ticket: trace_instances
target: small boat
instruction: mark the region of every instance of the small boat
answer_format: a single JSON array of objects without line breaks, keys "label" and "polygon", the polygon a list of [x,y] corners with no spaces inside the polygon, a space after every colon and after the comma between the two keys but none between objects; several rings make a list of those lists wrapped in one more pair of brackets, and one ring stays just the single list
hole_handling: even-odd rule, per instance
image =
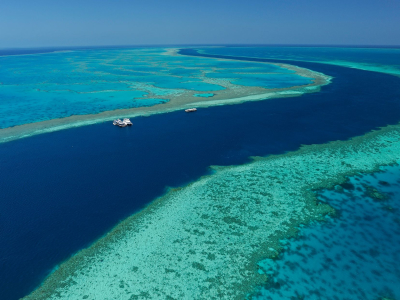
[{"label": "small boat", "polygon": [[121,127],[126,127],[128,125],[132,125],[132,123],[129,119],[125,119],[122,121],[119,119],[113,121],[113,125]]},{"label": "small boat", "polygon": [[185,112],[194,112],[198,110],[195,108],[189,108],[191,109],[186,109]]},{"label": "small boat", "polygon": [[130,119],[126,118],[124,118],[122,122],[126,124],[127,125],[132,125],[132,121],[131,123]]},{"label": "small boat", "polygon": [[119,126],[119,125],[122,121],[119,119],[113,121],[113,125],[118,126]]}]

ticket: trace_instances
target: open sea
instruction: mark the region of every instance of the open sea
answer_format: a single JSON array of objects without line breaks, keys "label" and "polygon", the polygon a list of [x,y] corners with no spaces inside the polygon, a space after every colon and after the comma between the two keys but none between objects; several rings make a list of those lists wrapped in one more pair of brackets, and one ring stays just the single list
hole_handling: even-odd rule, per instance
[{"label": "open sea", "polygon": [[[264,156],[296,150],[302,145],[326,143],[330,141],[345,140],[384,126],[400,122],[400,78],[386,73],[350,68],[329,63],[307,62],[307,54],[313,62],[316,51],[328,61],[338,50],[334,48],[301,48],[297,54],[303,56],[291,64],[333,76],[332,83],[322,87],[320,92],[294,97],[198,109],[196,114],[187,114],[181,111],[132,119],[133,127],[118,128],[109,122],[43,134],[0,144],[0,299],[13,300],[27,295],[59,264],[81,249],[88,246],[125,218],[143,208],[170,187],[182,186],[210,172],[208,167],[212,165],[235,165],[248,162],[250,156]],[[266,263],[275,280],[260,289],[259,299],[290,299],[294,297],[309,299],[376,299],[380,297],[399,297],[400,267],[398,260],[400,251],[399,220],[400,171],[397,166],[385,170],[391,179],[380,179],[383,175],[362,177],[388,196],[387,202],[376,202],[362,190],[363,186],[355,182],[339,191],[321,191],[321,198],[339,211],[337,218],[301,230],[301,237],[287,242],[287,248],[278,260]],[[180,54],[212,56],[238,55],[237,59],[289,63],[293,56],[279,57],[270,56],[258,48],[240,48],[240,55],[231,48],[203,48],[200,54],[192,49],[181,50]],[[389,49],[393,58],[382,62],[382,50],[370,51],[343,48],[343,52],[351,52],[355,63],[375,57],[374,66],[397,70],[400,54],[399,49]],[[329,279],[338,275],[335,282],[342,287],[334,289]],[[353,278],[360,272],[372,274],[363,278]],[[355,285],[364,292],[354,292],[351,287]],[[330,261],[343,254],[338,263]],[[256,56],[255,50],[265,54]],[[297,52],[293,47],[286,52]],[[388,185],[378,184],[384,180]]]}]

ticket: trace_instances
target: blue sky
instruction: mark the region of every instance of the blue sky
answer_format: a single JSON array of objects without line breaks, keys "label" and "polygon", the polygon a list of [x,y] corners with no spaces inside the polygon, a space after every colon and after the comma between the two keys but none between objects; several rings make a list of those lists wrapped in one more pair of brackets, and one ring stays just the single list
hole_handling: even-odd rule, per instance
[{"label": "blue sky", "polygon": [[109,0],[0,0],[0,48],[59,46],[171,44],[335,44],[358,45],[400,45],[400,0],[337,0],[333,1],[317,0],[181,0]]}]

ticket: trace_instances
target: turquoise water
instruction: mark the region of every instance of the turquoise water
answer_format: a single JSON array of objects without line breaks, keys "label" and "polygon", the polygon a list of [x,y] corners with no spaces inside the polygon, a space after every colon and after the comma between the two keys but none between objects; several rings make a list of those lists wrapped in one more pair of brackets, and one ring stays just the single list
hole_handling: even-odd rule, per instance
[{"label": "turquoise water", "polygon": [[278,300],[299,298],[304,299],[339,299],[370,300],[386,298],[395,299],[400,299],[400,254],[399,250],[400,222],[399,216],[400,206],[400,166],[384,167],[382,172],[369,175],[356,176],[334,190],[325,190],[320,193],[320,199],[334,207],[338,212],[336,218],[328,218],[326,222],[317,224],[301,230],[300,237],[295,240],[289,240],[283,241],[286,249],[278,260],[266,260],[261,263],[262,268],[271,278],[268,285],[261,289],[260,295],[254,298],[260,300],[268,299]]},{"label": "turquoise water", "polygon": [[201,75],[201,70],[199,69],[189,69],[181,68],[177,68],[175,69],[171,69],[169,73],[173,75],[180,76],[196,76]]},{"label": "turquoise water", "polygon": [[288,87],[288,82],[294,85],[304,85],[312,83],[312,80],[309,78],[299,76],[295,74],[252,74],[234,73],[230,73],[226,72],[222,73],[213,73],[206,76],[213,78],[236,78],[230,81],[235,84],[249,86],[258,86],[268,88],[284,88]]},{"label": "turquoise water", "polygon": [[174,100],[170,97],[190,91],[207,92],[224,91],[225,87],[214,83],[210,78],[229,79],[232,71],[250,72],[259,73],[256,75],[235,73],[234,84],[245,86],[284,87],[310,83],[309,81],[284,68],[263,63],[224,61],[213,59],[171,55],[161,48],[142,48],[138,49],[99,49],[68,51],[39,54],[0,57],[0,129],[24,124],[77,115],[95,114],[106,111],[156,105]]},{"label": "turquoise water", "polygon": [[257,71],[267,73],[293,73],[293,71],[285,69],[280,68],[279,66],[268,64],[261,64],[250,62],[242,62],[242,65],[237,65],[237,61],[218,61],[216,62],[215,63],[215,67],[229,70],[229,72],[245,72],[248,70],[245,69],[250,69],[249,72],[253,72]]},{"label": "turquoise water", "polygon": [[310,61],[334,64],[374,71],[379,71],[395,75],[400,75],[400,48],[359,48],[337,47],[221,47],[219,48],[203,48],[200,52],[211,54],[250,57],[278,59],[298,61]]},{"label": "turquoise water", "polygon": [[169,89],[171,88],[178,89],[183,89],[197,91],[215,91],[222,90],[225,88],[218,85],[206,83],[194,78],[184,77],[180,78],[167,76],[160,76],[156,79],[155,76],[151,76],[152,80],[154,80],[156,88],[157,87]]},{"label": "turquoise water", "polygon": [[203,97],[207,98],[212,97],[215,95],[212,93],[203,93],[201,94],[195,94],[192,96],[199,97]]}]

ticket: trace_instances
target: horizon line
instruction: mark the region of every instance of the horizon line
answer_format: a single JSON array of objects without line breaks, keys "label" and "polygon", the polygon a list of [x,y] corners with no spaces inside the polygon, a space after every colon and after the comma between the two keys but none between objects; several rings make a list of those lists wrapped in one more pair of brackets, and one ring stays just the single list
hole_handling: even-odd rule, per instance
[{"label": "horizon line", "polygon": [[216,44],[198,43],[200,44],[135,44],[117,45],[119,44],[111,45],[91,45],[69,46],[37,46],[15,47],[10,47],[0,48],[0,51],[5,50],[13,50],[36,49],[73,49],[96,48],[102,48],[125,47],[125,48],[132,47],[172,47],[211,46],[225,47],[246,46],[265,46],[274,47],[278,46],[289,47],[328,47],[369,48],[400,48],[400,44],[398,45],[379,45],[357,44],[280,44],[276,43],[266,44],[261,43],[257,44],[243,43]]}]

